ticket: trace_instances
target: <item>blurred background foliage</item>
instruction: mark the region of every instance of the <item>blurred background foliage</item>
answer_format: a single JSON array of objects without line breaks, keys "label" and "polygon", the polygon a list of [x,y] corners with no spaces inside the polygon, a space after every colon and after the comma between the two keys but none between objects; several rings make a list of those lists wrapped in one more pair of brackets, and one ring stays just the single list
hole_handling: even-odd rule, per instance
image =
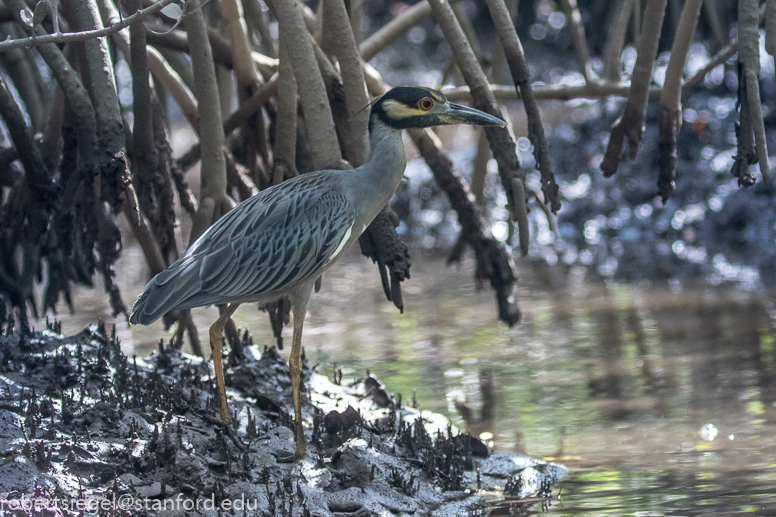
[{"label": "blurred background foliage", "polygon": [[[708,0],[549,0],[427,1],[337,0],[304,3],[293,0],[138,1],[8,0],[0,8],[0,66],[0,183],[2,190],[0,249],[0,313],[5,320],[25,322],[65,303],[73,309],[72,285],[102,283],[115,316],[124,312],[135,293],[119,292],[114,265],[126,246],[140,245],[150,275],[162,270],[217,218],[236,203],[280,181],[315,169],[356,167],[364,161],[365,104],[395,84],[420,84],[442,89],[450,99],[504,115],[512,124],[505,134],[445,129],[409,133],[407,180],[361,242],[362,253],[377,263],[387,297],[401,308],[401,283],[411,271],[406,241],[420,248],[448,249],[450,262],[459,260],[466,249],[474,250],[476,283],[493,287],[501,320],[511,325],[518,321],[513,258],[521,255],[553,264],[582,265],[603,276],[631,279],[702,277],[712,284],[730,282],[755,288],[773,281],[776,250],[773,187],[760,180],[769,173],[767,142],[772,141],[776,15],[754,1]],[[283,327],[283,305],[268,308],[275,329]],[[197,351],[196,327],[190,321],[187,330]]]}]

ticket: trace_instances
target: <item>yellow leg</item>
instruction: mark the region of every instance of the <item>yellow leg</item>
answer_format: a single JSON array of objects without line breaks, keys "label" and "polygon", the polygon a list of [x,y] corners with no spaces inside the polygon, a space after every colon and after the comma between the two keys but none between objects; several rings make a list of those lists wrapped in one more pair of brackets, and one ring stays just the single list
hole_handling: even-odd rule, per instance
[{"label": "yellow leg", "polygon": [[290,374],[292,386],[295,421],[296,451],[296,458],[299,459],[303,457],[306,450],[306,446],[302,423],[300,392],[302,366],[301,355],[301,344],[302,330],[305,314],[305,302],[300,311],[298,304],[294,309],[294,326],[291,355],[289,360]]},{"label": "yellow leg", "polygon": [[224,327],[231,316],[239,305],[235,303],[228,306],[224,311],[219,318],[210,328],[209,332],[212,357],[215,369],[217,389],[220,401],[220,416],[223,423],[228,425],[231,424],[231,415],[228,406],[225,389],[225,384],[223,375],[221,349],[221,340]]}]

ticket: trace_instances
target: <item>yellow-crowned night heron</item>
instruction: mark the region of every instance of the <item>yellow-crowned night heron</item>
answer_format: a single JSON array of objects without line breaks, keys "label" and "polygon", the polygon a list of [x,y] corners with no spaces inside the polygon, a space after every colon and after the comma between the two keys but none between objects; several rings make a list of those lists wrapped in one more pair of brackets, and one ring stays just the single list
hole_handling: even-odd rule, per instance
[{"label": "yellow-crowned night heron", "polygon": [[210,329],[210,340],[221,407],[221,420],[228,424],[231,420],[227,402],[221,365],[221,337],[225,324],[239,305],[248,302],[263,304],[285,297],[291,300],[293,312],[293,337],[290,362],[298,456],[304,452],[304,440],[299,393],[301,369],[301,336],[306,307],[316,281],[357,239],[390,199],[402,178],[406,163],[400,129],[452,124],[491,125],[505,126],[504,121],[474,109],[449,102],[441,92],[421,87],[398,87],[392,89],[373,104],[369,120],[370,158],[366,164],[354,170],[327,170],[305,174],[267,189],[240,204],[217,221],[173,264],[150,281],[134,305],[130,323],[149,324],[169,311],[218,304],[230,304]]}]

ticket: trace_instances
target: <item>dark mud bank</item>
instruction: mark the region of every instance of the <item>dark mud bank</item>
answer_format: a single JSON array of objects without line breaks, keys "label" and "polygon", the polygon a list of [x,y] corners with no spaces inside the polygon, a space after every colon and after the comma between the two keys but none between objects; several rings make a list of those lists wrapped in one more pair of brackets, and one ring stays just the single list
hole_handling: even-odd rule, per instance
[{"label": "dark mud bank", "polygon": [[95,324],[74,337],[63,337],[52,330],[25,334],[3,334],[0,341],[0,515],[271,515],[295,516],[450,515],[487,514],[488,503],[509,496],[518,504],[547,503],[554,484],[568,472],[563,466],[513,454],[489,453],[479,440],[453,430],[442,416],[401,406],[372,376],[346,388],[306,369],[307,401],[305,409],[308,450],[305,459],[294,462],[290,391],[286,362],[272,348],[259,355],[254,347],[246,347],[243,359],[229,363],[227,374],[231,407],[235,415],[236,430],[225,431],[212,417],[217,414],[209,361],[165,350],[146,358],[126,358],[117,339]]}]

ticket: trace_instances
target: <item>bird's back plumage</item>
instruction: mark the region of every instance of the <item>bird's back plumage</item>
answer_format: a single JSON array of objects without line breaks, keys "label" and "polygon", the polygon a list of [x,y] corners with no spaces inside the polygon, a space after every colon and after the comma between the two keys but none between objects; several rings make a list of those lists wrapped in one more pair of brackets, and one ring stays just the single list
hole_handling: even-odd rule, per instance
[{"label": "bird's back plumage", "polygon": [[322,171],[301,176],[265,190],[240,204],[217,221],[174,263],[151,280],[135,304],[130,319],[131,323],[149,324],[169,311],[222,303],[254,301],[261,295],[273,295],[317,276],[342,249],[350,234],[355,216],[353,205],[340,185],[340,171]]}]

